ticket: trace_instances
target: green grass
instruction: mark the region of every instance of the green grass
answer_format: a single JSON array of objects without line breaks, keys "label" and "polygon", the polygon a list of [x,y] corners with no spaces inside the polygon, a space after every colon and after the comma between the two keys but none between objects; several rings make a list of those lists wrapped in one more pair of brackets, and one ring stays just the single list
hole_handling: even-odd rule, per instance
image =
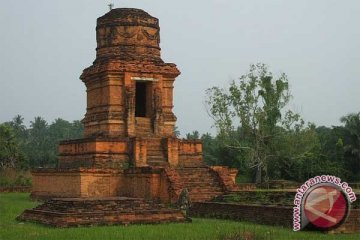
[{"label": "green grass", "polygon": [[98,239],[102,240],[115,239],[142,239],[146,240],[157,239],[194,239],[198,240],[205,239],[244,239],[240,237],[244,235],[255,235],[255,239],[282,239],[286,240],[293,239],[309,240],[314,239],[358,239],[356,234],[346,235],[326,235],[322,233],[314,232],[292,232],[291,229],[286,229],[279,227],[264,226],[247,223],[213,219],[193,219],[193,223],[153,225],[112,226],[104,227],[88,227],[59,229],[31,223],[24,223],[16,221],[15,217],[21,213],[24,209],[34,207],[37,203],[29,200],[29,195],[26,193],[8,193],[4,194],[0,194],[0,240],[13,239],[22,239],[26,240],[35,239],[44,239],[48,240],[55,239]]}]

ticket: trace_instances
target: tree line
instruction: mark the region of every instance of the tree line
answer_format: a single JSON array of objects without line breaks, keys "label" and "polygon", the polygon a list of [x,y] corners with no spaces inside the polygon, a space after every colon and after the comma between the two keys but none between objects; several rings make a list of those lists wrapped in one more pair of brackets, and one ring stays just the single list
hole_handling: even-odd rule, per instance
[{"label": "tree line", "polygon": [[60,118],[57,119],[50,124],[41,117],[35,117],[33,121],[30,122],[30,128],[25,127],[23,116],[17,115],[11,121],[0,124],[0,170],[8,168],[22,169],[26,169],[38,167],[52,167],[56,166],[57,160],[57,150],[59,141],[67,139],[80,138],[83,136],[83,124],[79,121],[69,122]]}]

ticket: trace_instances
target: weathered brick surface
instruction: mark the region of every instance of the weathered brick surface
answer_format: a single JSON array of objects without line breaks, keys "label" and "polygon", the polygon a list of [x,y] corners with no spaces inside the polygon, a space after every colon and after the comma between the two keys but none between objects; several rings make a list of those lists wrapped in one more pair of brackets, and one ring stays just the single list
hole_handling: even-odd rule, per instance
[{"label": "weathered brick surface", "polygon": [[87,138],[83,139],[78,139],[74,140],[62,141],[59,146],[59,151],[58,168],[79,168],[83,167],[90,168],[126,168],[129,164],[130,157],[129,152],[129,147],[131,146],[128,139],[110,138]]},{"label": "weathered brick surface", "polygon": [[235,182],[236,175],[238,171],[237,169],[232,169],[227,167],[221,166],[214,166],[209,168],[213,171],[218,177],[221,183],[221,185],[226,192],[239,191],[240,189],[238,185]]},{"label": "weathered brick surface", "polygon": [[[87,112],[83,121],[85,125],[85,136],[99,135],[127,137],[152,135],[172,137],[176,119],[173,113],[173,82],[180,73],[175,64],[165,62],[161,59],[159,43],[160,43],[159,26],[158,20],[140,9],[114,9],[97,20],[97,54],[93,65],[85,69],[80,77],[87,87]],[[146,114],[142,118],[134,116],[135,112],[136,82],[140,80],[147,82]]]},{"label": "weathered brick surface", "polygon": [[167,208],[165,205],[156,203],[152,201],[147,201],[137,198],[68,198],[64,199],[60,198],[58,199],[52,199],[33,209],[25,210],[17,219],[21,221],[28,221],[37,222],[58,227],[74,227],[88,225],[105,225],[122,224],[124,225],[142,223],[148,223],[152,224],[170,222],[185,222],[186,220],[183,214],[180,210]]},{"label": "weathered brick surface", "polygon": [[224,190],[222,184],[219,180],[217,176],[210,168],[206,167],[195,167],[191,168],[178,168],[177,171],[179,174],[183,187],[188,189],[190,198],[192,202],[207,201],[212,199],[220,195],[224,194]]},{"label": "weathered brick surface", "polygon": [[32,181],[33,187],[31,195],[35,198],[40,198],[63,197],[81,197],[81,180],[79,172],[71,171],[66,170],[62,172],[54,169],[39,169],[32,172],[33,178],[32,176]]},{"label": "weathered brick surface", "polygon": [[148,199],[160,200],[163,202],[170,202],[172,192],[169,191],[171,184],[168,179],[163,168],[141,167],[143,168],[130,168],[126,170],[102,169],[63,169],[59,170],[53,169],[40,169],[32,172],[33,176],[34,186],[32,192],[32,198],[46,199],[56,197],[106,197],[126,196],[127,197],[138,197]]},{"label": "weathered brick surface", "polygon": [[200,203],[195,203],[191,209],[190,212],[192,216],[211,217],[239,220],[242,221],[247,221],[262,224],[274,225],[278,225],[288,227],[292,227],[292,215],[293,211],[292,207],[267,206],[255,205],[248,205],[225,203],[219,203],[204,202]]},{"label": "weathered brick surface", "polygon": [[[208,202],[195,202],[190,210],[191,217],[211,217],[229,219],[252,222],[260,224],[284,226],[282,227],[292,228],[293,220],[293,208],[285,206],[274,206],[254,205]],[[330,233],[351,233],[360,232],[360,209],[353,209],[350,213],[347,219],[340,227],[329,232]]]},{"label": "weathered brick surface", "polygon": [[176,203],[178,200],[182,191],[184,188],[184,184],[178,171],[174,168],[165,168],[164,171],[164,177],[163,177],[168,183],[168,188],[164,190],[167,191],[169,195],[169,201],[173,203]]},{"label": "weathered brick surface", "polygon": [[138,167],[125,170],[105,169],[90,169],[86,168],[78,169],[63,169],[59,170],[53,169],[40,169],[33,172],[33,177],[34,185],[32,195],[35,198],[68,197],[87,197],[114,196],[139,197],[149,199],[158,199],[164,202],[176,202],[183,188],[188,188],[193,201],[205,201],[226,193],[228,189],[214,171],[207,167],[179,168],[170,168]]}]

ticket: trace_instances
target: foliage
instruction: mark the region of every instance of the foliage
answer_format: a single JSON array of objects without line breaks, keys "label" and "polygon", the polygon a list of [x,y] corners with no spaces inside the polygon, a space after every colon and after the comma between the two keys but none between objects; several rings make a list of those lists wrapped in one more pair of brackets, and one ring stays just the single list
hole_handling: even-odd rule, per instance
[{"label": "foliage", "polygon": [[56,165],[56,161],[58,142],[62,140],[82,137],[83,127],[80,121],[75,121],[71,123],[65,120],[59,118],[49,125],[42,117],[35,117],[34,121],[30,121],[30,128],[26,127],[23,122],[23,118],[19,115],[16,115],[12,121],[0,124],[0,169],[11,168],[17,168],[21,169],[29,167],[48,167]]},{"label": "foliage", "polygon": [[209,113],[213,118],[221,138],[227,147],[239,150],[248,160],[250,167],[256,168],[256,181],[260,182],[262,178],[261,174],[263,170],[265,174],[265,180],[268,176],[268,166],[269,162],[274,156],[274,152],[273,139],[280,133],[279,126],[286,128],[290,128],[294,124],[302,124],[302,120],[295,114],[288,110],[283,117],[282,113],[291,98],[287,76],[283,73],[276,79],[268,70],[267,66],[263,64],[256,65],[251,65],[248,73],[242,76],[236,81],[232,81],[228,90],[215,87],[207,90],[207,103],[210,108]]},{"label": "foliage", "polygon": [[176,125],[174,129],[174,134],[176,137],[180,137],[180,132],[178,127]]},{"label": "foliage", "polygon": [[345,155],[346,160],[344,164],[345,164],[349,170],[350,177],[356,181],[360,181],[360,113],[356,113],[350,114],[341,118],[341,121],[346,125],[344,126],[345,134],[344,138],[339,144],[343,144],[343,148]]},{"label": "foliage", "polygon": [[38,240],[45,239],[47,240],[56,239],[144,239],[148,240],[155,239],[172,239],[176,240],[195,239],[199,240],[204,239],[239,239],[233,237],[238,235],[243,237],[247,233],[251,233],[251,236],[256,236],[256,239],[275,239],[279,240],[298,239],[345,239],[357,239],[357,234],[351,234],[329,235],[318,232],[294,232],[290,229],[280,227],[266,226],[248,223],[214,219],[200,219],[194,218],[192,223],[165,224],[155,225],[108,226],[96,227],[62,228],[53,228],[31,223],[19,223],[15,219],[22,211],[36,206],[37,202],[30,201],[28,194],[22,193],[9,193],[0,195],[0,239],[25,239],[30,240],[34,239]]},{"label": "foliage", "polygon": [[336,175],[347,181],[360,181],[360,113],[347,115],[341,119],[345,126],[323,127],[318,127],[310,123],[306,125],[300,116],[285,108],[291,97],[287,76],[283,74],[276,78],[270,73],[264,64],[250,65],[250,71],[238,79],[231,82],[228,89],[214,87],[207,90],[207,98],[206,102],[209,107],[209,115],[214,119],[214,123],[218,131],[215,138],[208,134],[202,135],[204,156],[205,161],[211,165],[222,165],[239,168],[240,174],[247,176],[253,174],[253,180],[257,182],[261,180],[278,179],[292,180],[302,182],[315,175],[328,174]]},{"label": "foliage", "polygon": [[31,186],[32,181],[31,178],[31,174],[28,168],[22,168],[18,166],[14,168],[6,168],[0,169],[0,186],[3,187],[25,186]]},{"label": "foliage", "polygon": [[198,131],[194,131],[191,133],[186,134],[186,139],[191,140],[195,140],[200,138],[200,135]]},{"label": "foliage", "polygon": [[23,154],[20,150],[19,144],[17,141],[15,132],[9,125],[5,124],[0,124],[0,171],[1,169],[12,168],[20,168],[24,167],[25,164],[26,166],[26,160]]}]

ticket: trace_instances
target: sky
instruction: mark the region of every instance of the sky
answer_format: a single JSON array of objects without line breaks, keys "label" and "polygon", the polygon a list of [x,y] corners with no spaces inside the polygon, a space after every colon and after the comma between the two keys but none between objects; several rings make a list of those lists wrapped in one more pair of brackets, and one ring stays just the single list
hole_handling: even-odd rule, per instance
[{"label": "sky", "polygon": [[340,117],[360,110],[360,0],[304,0],[300,1],[278,0],[186,0],[179,1],[141,0],[105,0],[62,0],[10,1],[0,0],[0,28],[2,32],[0,39],[0,122],[8,121],[18,114],[24,116],[26,125],[37,116],[42,116],[50,123],[58,117],[71,121],[83,119],[86,109],[86,88],[79,78],[83,69],[91,65],[95,59],[96,37],[95,33],[96,19],[107,12],[109,2],[114,3],[115,7],[129,7],[143,9],[160,20],[162,57],[164,61],[176,63],[182,74],[176,79],[174,93],[174,112],[178,119],[177,124],[182,135],[197,130],[201,133],[215,133],[212,119],[208,116],[205,105],[206,89],[214,86],[227,87],[230,81],[239,77],[247,72],[250,64],[261,62],[267,64],[275,76],[283,72],[288,75],[293,98],[288,107],[298,113],[307,121],[326,126],[339,125]]}]

